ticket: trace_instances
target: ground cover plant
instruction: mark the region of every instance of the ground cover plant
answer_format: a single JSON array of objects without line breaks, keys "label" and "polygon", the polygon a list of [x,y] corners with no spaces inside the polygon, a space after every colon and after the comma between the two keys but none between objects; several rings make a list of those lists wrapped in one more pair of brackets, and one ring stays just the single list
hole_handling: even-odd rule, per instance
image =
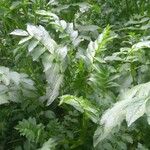
[{"label": "ground cover plant", "polygon": [[150,149],[150,73],[150,0],[61,0],[0,0],[0,67],[0,150],[146,150]]}]

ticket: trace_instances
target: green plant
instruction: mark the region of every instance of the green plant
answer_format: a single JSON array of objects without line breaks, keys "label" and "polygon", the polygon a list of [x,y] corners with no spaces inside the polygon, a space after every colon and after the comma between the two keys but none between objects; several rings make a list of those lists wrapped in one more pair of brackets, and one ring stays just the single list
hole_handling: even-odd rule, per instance
[{"label": "green plant", "polygon": [[148,140],[150,128],[149,125],[150,120],[149,107],[149,95],[150,79],[149,70],[150,28],[150,21],[149,0],[120,0],[122,1],[114,0],[85,0],[60,0],[62,1],[52,0],[48,1],[44,0],[21,0],[23,1],[2,0],[0,3],[0,32],[1,36],[0,51],[0,60],[1,60],[0,73],[0,149],[31,150],[66,150],[75,149],[82,150],[106,150],[149,149],[150,145]]}]

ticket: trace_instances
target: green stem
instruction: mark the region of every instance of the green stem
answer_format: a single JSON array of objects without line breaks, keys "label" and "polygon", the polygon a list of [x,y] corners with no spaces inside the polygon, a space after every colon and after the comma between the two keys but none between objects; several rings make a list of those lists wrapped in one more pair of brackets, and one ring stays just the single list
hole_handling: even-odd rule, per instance
[{"label": "green stem", "polygon": [[135,12],[139,14],[139,8],[137,2],[137,0],[134,1],[136,11],[138,12]]},{"label": "green stem", "polygon": [[88,125],[89,119],[88,119],[86,114],[84,113],[83,112],[82,124],[82,128],[79,140],[72,145],[71,148],[72,149],[73,149],[77,148],[85,143],[87,142],[85,141],[87,136],[87,134],[86,134],[88,129]]},{"label": "green stem", "polygon": [[83,112],[82,124],[82,128],[81,135],[80,140],[81,138],[82,143],[86,143],[85,142],[87,136],[86,132],[87,133],[88,128],[88,124],[89,120],[86,114],[84,113]]},{"label": "green stem", "polygon": [[24,14],[24,15],[27,21],[28,19],[28,11],[25,0],[22,0],[22,5],[23,3],[22,7]]},{"label": "green stem", "polygon": [[132,63],[131,62],[130,68],[131,74],[133,81],[133,85],[137,85],[136,78],[136,74],[135,65]]},{"label": "green stem", "polygon": [[126,0],[126,13],[128,18],[130,13],[129,5],[128,2],[129,4],[128,0]]}]

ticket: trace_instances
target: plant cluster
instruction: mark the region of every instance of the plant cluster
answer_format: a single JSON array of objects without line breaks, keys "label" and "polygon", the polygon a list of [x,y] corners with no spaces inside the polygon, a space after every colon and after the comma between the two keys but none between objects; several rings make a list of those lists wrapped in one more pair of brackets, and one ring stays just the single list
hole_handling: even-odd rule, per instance
[{"label": "plant cluster", "polygon": [[128,150],[146,150],[150,149],[149,137],[150,123],[150,52],[150,0],[144,0],[59,0],[0,0],[0,59],[1,63],[0,70],[0,150]]}]

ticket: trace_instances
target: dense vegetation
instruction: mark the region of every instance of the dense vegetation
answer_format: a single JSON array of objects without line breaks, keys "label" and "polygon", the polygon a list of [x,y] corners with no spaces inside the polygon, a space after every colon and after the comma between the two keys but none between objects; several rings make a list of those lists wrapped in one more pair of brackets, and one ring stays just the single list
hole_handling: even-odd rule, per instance
[{"label": "dense vegetation", "polygon": [[0,60],[1,64],[0,69],[0,150],[100,150],[146,150],[150,149],[150,54],[150,0],[0,0]]}]

